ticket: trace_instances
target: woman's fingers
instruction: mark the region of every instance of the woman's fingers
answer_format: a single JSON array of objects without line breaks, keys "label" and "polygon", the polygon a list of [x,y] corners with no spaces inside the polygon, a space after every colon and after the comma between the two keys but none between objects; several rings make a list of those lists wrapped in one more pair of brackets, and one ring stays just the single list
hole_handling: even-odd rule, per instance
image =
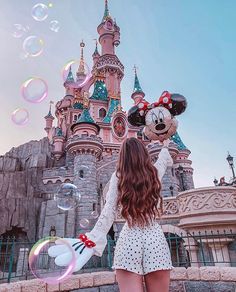
[{"label": "woman's fingers", "polygon": [[77,257],[76,264],[74,270],[74,272],[79,271],[89,260],[93,255],[94,253],[94,249],[92,248],[85,248],[82,253],[83,254],[79,254],[78,259]]},{"label": "woman's fingers", "polygon": [[65,266],[69,265],[72,260],[73,256],[73,253],[69,252],[65,252],[67,253],[64,253],[60,255],[55,258],[55,264],[59,266]]},{"label": "woman's fingers", "polygon": [[61,254],[65,253],[70,252],[70,251],[69,247],[63,244],[59,245],[57,245],[53,246],[48,249],[48,255],[51,257],[56,257],[60,255]]}]

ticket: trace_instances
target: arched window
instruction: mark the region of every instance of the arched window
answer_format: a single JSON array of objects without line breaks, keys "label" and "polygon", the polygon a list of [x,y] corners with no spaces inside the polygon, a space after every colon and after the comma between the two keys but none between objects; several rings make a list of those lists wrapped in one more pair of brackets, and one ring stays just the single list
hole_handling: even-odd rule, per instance
[{"label": "arched window", "polygon": [[80,178],[84,178],[84,171],[82,170],[79,171],[79,176]]},{"label": "arched window", "polygon": [[103,119],[106,115],[106,110],[104,108],[100,108],[102,109],[99,109],[99,118]]},{"label": "arched window", "polygon": [[77,119],[77,115],[74,115],[74,121],[78,120]]}]

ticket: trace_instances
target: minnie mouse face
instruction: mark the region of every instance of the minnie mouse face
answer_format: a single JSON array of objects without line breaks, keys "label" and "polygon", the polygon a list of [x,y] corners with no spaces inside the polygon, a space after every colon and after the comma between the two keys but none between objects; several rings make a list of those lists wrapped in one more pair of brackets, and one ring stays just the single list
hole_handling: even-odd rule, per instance
[{"label": "minnie mouse face", "polygon": [[175,115],[178,115],[184,112],[187,106],[187,102],[184,96],[177,94],[171,94],[167,91],[164,91],[161,96],[158,102],[151,104],[143,100],[138,104],[134,106],[129,110],[128,115],[128,120],[131,125],[136,126],[141,126],[145,125],[144,129],[144,133],[148,139],[152,140],[156,140],[163,141],[171,137],[176,132],[178,124],[177,120],[175,119]]},{"label": "minnie mouse face", "polygon": [[144,134],[151,140],[158,140],[163,141],[169,138],[176,132],[178,123],[176,119],[170,114],[169,110],[164,107],[158,106],[160,107],[155,107],[147,112],[145,119],[145,123],[146,125],[144,129]]}]

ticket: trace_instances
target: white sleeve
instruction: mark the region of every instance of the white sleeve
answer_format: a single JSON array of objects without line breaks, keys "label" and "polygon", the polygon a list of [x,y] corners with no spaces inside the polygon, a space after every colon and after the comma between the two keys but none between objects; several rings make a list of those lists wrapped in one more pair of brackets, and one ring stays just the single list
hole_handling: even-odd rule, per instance
[{"label": "white sleeve", "polygon": [[165,173],[168,166],[172,166],[173,165],[173,161],[171,156],[167,148],[163,147],[160,152],[157,160],[154,165],[157,168],[158,172],[158,176],[160,181],[161,181]]},{"label": "white sleeve", "polygon": [[108,191],[106,197],[106,202],[104,207],[94,227],[90,232],[86,233],[89,239],[90,239],[95,242],[96,246],[94,247],[95,253],[95,255],[100,256],[102,256],[102,254],[106,246],[107,242],[107,234],[109,231],[114,221],[116,213],[117,207],[117,185],[118,179],[116,175],[116,172],[114,172],[111,177]]}]

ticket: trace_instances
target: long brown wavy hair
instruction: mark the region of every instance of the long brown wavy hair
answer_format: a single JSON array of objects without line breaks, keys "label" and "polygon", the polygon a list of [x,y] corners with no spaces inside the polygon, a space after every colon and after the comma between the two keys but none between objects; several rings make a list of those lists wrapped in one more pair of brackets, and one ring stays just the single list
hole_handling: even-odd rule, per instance
[{"label": "long brown wavy hair", "polygon": [[160,194],[161,184],[158,178],[157,168],[152,163],[149,154],[146,148],[142,143],[142,142],[135,138],[127,138],[123,143],[121,147],[117,168],[118,186],[118,198],[117,205],[121,207],[121,214],[127,222],[129,227],[136,225],[141,226],[149,225],[153,218],[154,217],[160,217],[162,213],[162,198]]}]

